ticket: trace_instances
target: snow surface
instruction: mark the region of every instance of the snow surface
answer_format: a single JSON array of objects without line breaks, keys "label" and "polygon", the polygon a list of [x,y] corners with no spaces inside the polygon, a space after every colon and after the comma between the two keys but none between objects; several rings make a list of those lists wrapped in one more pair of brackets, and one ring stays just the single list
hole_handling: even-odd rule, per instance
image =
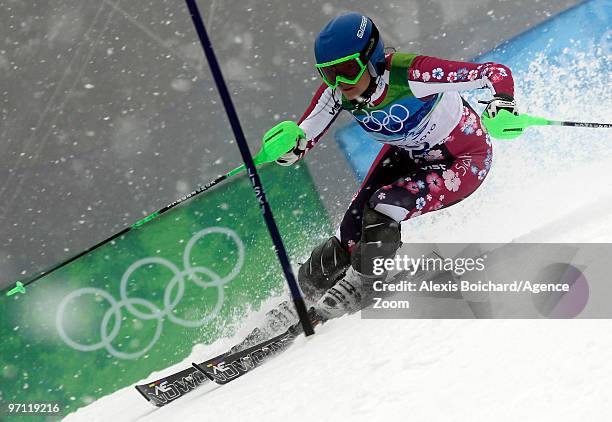
[{"label": "snow surface", "polygon": [[[319,328],[312,338],[298,338],[290,349],[251,373],[223,387],[207,384],[159,410],[148,403],[131,387],[115,392],[68,416],[66,421],[246,421],[378,420],[473,421],[576,421],[603,421],[611,418],[612,365],[608,351],[612,349],[611,320],[363,320],[356,314],[332,321]],[[553,184],[545,166],[535,169],[528,186],[514,182],[519,159],[498,159],[489,188],[488,199],[481,198],[476,216],[473,207],[456,205],[443,218],[423,216],[421,226],[404,227],[404,235],[426,242],[480,241],[501,242],[510,240],[572,242],[612,242],[612,197],[607,180],[612,157],[585,163],[555,174]],[[143,381],[151,381],[220,353],[240,340],[261,316],[262,311],[244,324],[244,329],[233,338],[195,347],[191,356],[179,364],[152,374]],[[507,183],[505,191],[495,191],[495,185]],[[581,200],[567,193],[579,193]],[[543,195],[547,201],[532,199]]]},{"label": "snow surface", "polygon": [[[612,336],[601,335],[610,329],[610,321],[589,320],[361,320],[357,313],[322,326],[312,338],[298,338],[292,347],[268,363],[232,383],[222,387],[207,385],[162,408],[153,408],[131,387],[107,396],[67,417],[67,421],[234,421],[257,420],[277,421],[350,420],[355,421],[400,420],[448,421],[575,420],[598,421],[609,420],[612,410],[609,397],[612,366],[605,351],[612,349]],[[200,347],[185,363],[211,356],[217,347]]]}]

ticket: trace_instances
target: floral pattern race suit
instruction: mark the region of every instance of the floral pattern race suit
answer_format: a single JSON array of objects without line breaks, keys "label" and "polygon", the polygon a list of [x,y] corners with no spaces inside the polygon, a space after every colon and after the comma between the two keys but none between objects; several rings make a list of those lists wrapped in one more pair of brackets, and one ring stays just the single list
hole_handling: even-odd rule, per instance
[{"label": "floral pattern race suit", "polygon": [[349,250],[361,238],[361,218],[366,201],[373,209],[394,219],[398,222],[450,206],[469,196],[481,185],[491,166],[492,150],[489,136],[481,125],[480,118],[468,103],[460,96],[459,92],[480,88],[489,88],[493,94],[500,93],[514,95],[514,84],[510,70],[501,64],[489,63],[479,64],[449,61],[437,58],[413,54],[394,53],[386,56],[386,69],[368,103],[356,110],[338,91],[322,85],[316,93],[309,107],[300,120],[298,125],[305,131],[308,142],[303,155],[318,142],[342,110],[348,110],[364,130],[375,140],[385,144],[373,163],[361,187],[353,198],[336,234],[342,245]]}]

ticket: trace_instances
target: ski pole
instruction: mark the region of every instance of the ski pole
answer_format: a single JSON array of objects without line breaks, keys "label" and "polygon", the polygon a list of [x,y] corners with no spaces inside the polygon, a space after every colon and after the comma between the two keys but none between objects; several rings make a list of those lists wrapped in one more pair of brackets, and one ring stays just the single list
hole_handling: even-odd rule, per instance
[{"label": "ski pole", "polygon": [[[26,293],[25,286],[26,286],[55,271],[61,268],[96,249],[101,246],[153,220],[180,204],[208,190],[223,181],[245,170],[245,166],[241,165],[225,174],[219,176],[205,185],[182,197],[136,222],[110,237],[67,259],[35,274],[24,281],[17,281],[14,287],[6,293],[6,296],[11,296],[17,293]],[[253,158],[256,165],[260,166],[274,161],[294,147],[297,137],[305,136],[304,132],[295,122],[289,121],[285,121],[280,123],[268,131],[262,139],[262,146],[260,150]]]},{"label": "ski pole", "polygon": [[576,122],[551,120],[539,117],[523,114],[517,116],[506,110],[500,110],[494,118],[489,117],[487,113],[482,114],[482,120],[483,124],[491,136],[498,139],[512,139],[520,136],[527,127],[534,126],[562,126],[592,128],[612,128],[612,124],[602,123]]},{"label": "ski pole", "polygon": [[314,334],[314,330],[308,316],[306,306],[296,280],[283,242],[271,209],[266,197],[265,192],[252,157],[235,108],[221,69],[213,49],[212,44],[199,11],[196,0],[185,0],[195,28],[221,98],[238,146],[252,184],[253,190],[257,198],[267,227],[275,248],[276,253],[292,296],[295,307],[306,336]]}]

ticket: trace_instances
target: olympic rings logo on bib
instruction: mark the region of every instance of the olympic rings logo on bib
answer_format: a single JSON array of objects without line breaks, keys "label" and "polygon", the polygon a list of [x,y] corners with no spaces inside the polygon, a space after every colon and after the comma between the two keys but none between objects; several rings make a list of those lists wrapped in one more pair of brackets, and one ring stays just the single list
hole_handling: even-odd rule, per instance
[{"label": "olympic rings logo on bib", "polygon": [[392,133],[397,133],[403,130],[405,122],[410,118],[410,112],[406,107],[401,104],[394,104],[389,109],[389,114],[384,110],[377,110],[370,112],[364,110],[366,116],[362,118],[358,117],[359,122],[368,130],[374,132],[380,132],[384,131]]},{"label": "olympic rings logo on bib", "polygon": [[[67,345],[76,350],[85,352],[98,350],[104,348],[112,355],[121,359],[135,359],[147,353],[160,338],[164,322],[166,318],[175,324],[185,327],[196,328],[206,324],[219,314],[224,302],[224,286],[238,275],[244,263],[245,249],[243,242],[233,230],[222,227],[209,227],[195,234],[186,245],[183,255],[183,266],[182,270],[170,261],[160,257],[149,257],[141,259],[131,264],[122,276],[120,284],[120,294],[121,300],[117,301],[113,296],[103,289],[88,287],[75,290],[63,298],[58,307],[56,317],[56,326],[59,336]],[[74,299],[87,294],[96,295],[108,302],[110,307],[103,316],[100,326],[100,342],[93,344],[81,344],[68,337],[64,324],[64,315],[67,305]],[[221,277],[209,268],[191,265],[190,257],[192,249],[199,240],[212,233],[225,234],[236,244],[238,257],[235,265],[227,276]],[[171,271],[173,275],[166,286],[163,297],[164,308],[160,309],[153,303],[145,299],[129,297],[127,286],[131,275],[138,269],[149,265],[160,265]],[[151,342],[138,352],[127,353],[116,349],[112,344],[121,329],[122,317],[121,308],[124,308],[134,316],[143,320],[157,320],[157,327]],[[185,289],[185,277],[201,288],[217,288],[217,300],[211,312],[198,320],[182,319],[172,312],[183,298]],[[134,304],[145,308],[150,312],[143,312],[135,308]],[[114,316],[114,325],[109,330],[109,323]],[[200,275],[205,276],[212,281],[201,280]],[[171,296],[176,289],[176,295]]]}]

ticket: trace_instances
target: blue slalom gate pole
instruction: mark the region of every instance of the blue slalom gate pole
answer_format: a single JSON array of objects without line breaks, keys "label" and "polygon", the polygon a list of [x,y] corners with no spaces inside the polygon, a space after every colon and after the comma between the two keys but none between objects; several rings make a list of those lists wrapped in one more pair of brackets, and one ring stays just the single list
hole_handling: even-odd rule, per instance
[{"label": "blue slalom gate pole", "polygon": [[285,277],[290,289],[293,300],[306,337],[315,333],[308,317],[305,303],[297,284],[280,234],[267,199],[259,176],[229,92],[199,10],[195,0],[186,0],[187,6],[189,10],[196,30],[224,105],[227,114],[255,194],[259,203]]}]

